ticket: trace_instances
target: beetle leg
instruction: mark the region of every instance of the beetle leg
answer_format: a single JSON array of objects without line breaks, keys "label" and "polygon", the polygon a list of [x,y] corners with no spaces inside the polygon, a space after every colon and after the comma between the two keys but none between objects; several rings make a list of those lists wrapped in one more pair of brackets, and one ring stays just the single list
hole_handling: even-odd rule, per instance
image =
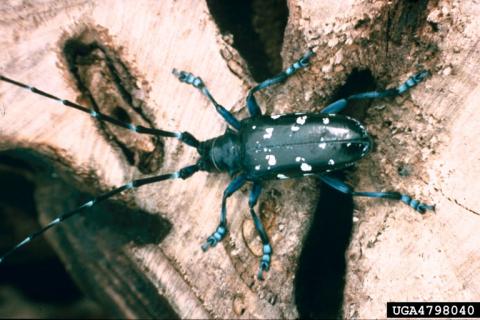
[{"label": "beetle leg", "polygon": [[269,270],[272,252],[272,248],[269,242],[268,236],[264,228],[260,219],[256,213],[255,214],[254,208],[261,193],[261,184],[258,182],[254,182],[249,198],[249,203],[250,213],[254,222],[255,227],[259,235],[263,245],[263,252],[258,273],[256,278],[263,281],[263,272]]},{"label": "beetle leg", "polygon": [[397,88],[388,89],[383,91],[374,91],[361,93],[352,95],[346,98],[337,100],[326,107],[320,113],[328,114],[332,114],[337,113],[343,110],[347,105],[348,101],[354,100],[369,99],[389,97],[394,97],[403,93],[407,91],[415,86],[423,80],[429,73],[425,70],[411,77]]},{"label": "beetle leg", "polygon": [[221,211],[220,222],[218,226],[213,234],[207,238],[206,242],[201,246],[202,250],[205,251],[210,247],[214,247],[218,242],[222,240],[228,231],[227,227],[226,214],[226,202],[227,198],[231,196],[235,192],[239,189],[245,184],[246,180],[245,176],[241,175],[237,177],[233,181],[232,180],[225,190],[223,194]]},{"label": "beetle leg", "polygon": [[408,195],[397,192],[358,192],[354,191],[352,187],[341,181],[335,178],[328,176],[319,176],[321,180],[333,188],[343,193],[350,194],[353,196],[359,196],[377,198],[384,198],[398,200],[410,206],[417,211],[423,214],[427,210],[435,211],[435,205],[428,205],[410,197]]},{"label": "beetle leg", "polygon": [[240,122],[228,111],[214,99],[205,85],[202,79],[190,73],[183,71],[179,71],[173,68],[172,72],[180,81],[191,85],[198,89],[207,97],[209,101],[213,103],[218,113],[223,117],[226,122],[236,129],[240,131]]},{"label": "beetle leg", "polygon": [[252,117],[261,116],[261,111],[259,107],[253,94],[258,91],[266,88],[272,85],[277,84],[286,80],[290,76],[302,68],[307,67],[310,61],[309,60],[312,55],[314,55],[314,51],[308,50],[304,55],[304,56],[295,62],[286,69],[277,75],[258,84],[249,91],[246,100],[247,107],[251,116]]}]

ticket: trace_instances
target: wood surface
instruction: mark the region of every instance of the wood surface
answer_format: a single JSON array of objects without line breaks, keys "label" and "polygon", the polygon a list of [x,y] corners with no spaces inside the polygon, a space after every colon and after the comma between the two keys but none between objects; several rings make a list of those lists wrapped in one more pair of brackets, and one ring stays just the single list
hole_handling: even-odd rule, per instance
[{"label": "wood surface", "polygon": [[[377,88],[397,85],[419,70],[428,69],[433,75],[403,97],[373,102],[362,118],[377,143],[375,149],[347,178],[357,190],[399,190],[437,205],[437,212],[420,215],[399,202],[356,199],[349,250],[339,253],[346,258],[345,285],[340,289],[342,318],[384,318],[386,301],[480,301],[479,251],[480,205],[478,198],[480,115],[477,104],[480,94],[478,56],[480,6],[474,1],[325,1],[290,0],[282,54],[284,68],[312,47],[317,52],[311,67],[257,98],[267,113],[318,111],[330,101],[354,70],[369,70]],[[255,279],[261,247],[248,214],[248,185],[228,199],[229,234],[220,245],[204,253],[199,247],[218,224],[222,192],[231,179],[228,175],[200,173],[185,181],[169,181],[142,187],[61,225],[47,235],[79,286],[116,315],[131,318],[149,317],[214,318],[291,318],[323,315],[321,290],[299,281],[299,261],[306,239],[319,230],[309,230],[317,212],[318,184],[314,178],[266,183],[258,208],[271,239],[274,252],[271,270],[263,282]],[[181,83],[170,74],[173,67],[201,76],[217,100],[241,119],[246,116],[243,98],[253,82],[245,62],[226,37],[221,35],[205,3],[198,1],[56,1],[26,2],[6,1],[0,7],[0,73],[78,103],[89,103],[89,98],[79,88],[63,49],[70,39],[101,42],[117,69],[128,70],[125,85],[134,95],[130,105],[116,95],[109,76],[94,70],[83,74],[101,109],[114,113],[123,108],[129,118],[167,130],[187,130],[202,141],[223,133],[227,126],[207,100],[194,88]],[[89,199],[84,193],[97,195],[136,178],[169,172],[193,163],[199,157],[194,150],[172,139],[150,139],[100,125],[89,116],[5,83],[0,83],[0,150],[22,150],[23,157],[44,168],[38,178],[36,197],[42,225],[59,213]],[[324,266],[330,264],[324,250],[337,242],[334,237],[318,246],[311,284],[322,283]]]}]

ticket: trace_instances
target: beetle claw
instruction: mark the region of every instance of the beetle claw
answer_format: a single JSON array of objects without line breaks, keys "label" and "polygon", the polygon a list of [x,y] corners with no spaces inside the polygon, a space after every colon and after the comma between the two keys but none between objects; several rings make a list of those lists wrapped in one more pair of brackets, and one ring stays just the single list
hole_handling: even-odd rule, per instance
[{"label": "beetle claw", "polygon": [[304,67],[308,66],[310,62],[310,58],[316,54],[311,50],[308,50],[304,55],[299,61],[299,62],[303,68]]},{"label": "beetle claw", "polygon": [[422,70],[422,71],[414,75],[413,78],[418,82],[419,82],[426,78],[430,73],[430,72],[426,70]]},{"label": "beetle claw", "polygon": [[217,242],[211,235],[207,240],[201,247],[204,252],[208,250],[210,247],[214,247],[217,243]]},{"label": "beetle claw", "polygon": [[265,272],[269,271],[271,258],[271,254],[272,252],[271,247],[268,243],[263,246],[263,255],[260,262],[259,271],[257,274],[257,279],[260,280],[264,280],[263,275],[264,270]]},{"label": "beetle claw", "polygon": [[419,203],[415,209],[420,213],[423,214],[428,210],[435,212],[435,205],[428,205],[424,203]]},{"label": "beetle claw", "polygon": [[257,279],[261,281],[264,281],[263,272],[262,268],[259,268],[259,270],[257,274]]},{"label": "beetle claw", "polygon": [[204,251],[208,250],[209,247],[213,247],[217,245],[217,243],[223,239],[227,231],[227,228],[221,225],[219,225],[216,230],[212,235],[208,237],[206,242],[201,246],[202,250]]},{"label": "beetle claw", "polygon": [[257,274],[257,279],[261,281],[265,280],[264,279],[263,274],[264,272],[268,272],[270,266],[269,261],[266,261],[262,259],[261,264],[260,262],[259,270]]}]

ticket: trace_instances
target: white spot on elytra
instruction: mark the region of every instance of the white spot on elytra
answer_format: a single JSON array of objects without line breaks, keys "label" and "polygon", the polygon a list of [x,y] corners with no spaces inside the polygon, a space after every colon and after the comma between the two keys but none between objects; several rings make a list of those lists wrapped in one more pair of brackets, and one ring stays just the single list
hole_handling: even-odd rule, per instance
[{"label": "white spot on elytra", "polygon": [[300,167],[302,171],[311,171],[312,169],[312,168],[309,164],[305,163],[302,163]]},{"label": "white spot on elytra", "polygon": [[297,124],[302,125],[304,124],[307,118],[306,114],[305,116],[303,116],[297,117],[296,122]]},{"label": "white spot on elytra", "polygon": [[297,131],[301,128],[300,127],[293,125],[291,127],[291,131]]},{"label": "white spot on elytra", "polygon": [[351,143],[347,143],[347,147],[350,147],[351,145]]},{"label": "white spot on elytra", "polygon": [[320,147],[318,148],[325,149],[326,148],[326,144],[327,143],[323,142],[318,145]]},{"label": "white spot on elytra", "polygon": [[274,130],[274,128],[266,128],[265,131],[266,132],[263,137],[265,139],[270,139],[272,136],[272,134]]},{"label": "white spot on elytra", "polygon": [[288,176],[287,176],[283,174],[277,174],[277,178],[280,179],[288,179]]},{"label": "white spot on elytra", "polygon": [[266,157],[264,157],[268,160],[268,164],[272,166],[274,166],[276,163],[276,159],[274,155],[266,155]]},{"label": "white spot on elytra", "polygon": [[280,115],[271,115],[271,119],[276,119],[282,116]]},{"label": "white spot on elytra", "polygon": [[296,162],[305,161],[305,158],[297,156],[295,159]]},{"label": "white spot on elytra", "polygon": [[256,125],[252,125],[254,126],[250,127],[254,130],[256,129]]},{"label": "white spot on elytra", "polygon": [[255,170],[260,170],[260,165],[256,165],[255,168]]},{"label": "white spot on elytra", "polygon": [[325,125],[329,124],[330,121],[329,118],[323,118],[323,120],[322,120]]},{"label": "white spot on elytra", "polygon": [[332,159],[331,158],[328,162],[329,165],[334,165],[335,163],[336,162]]}]

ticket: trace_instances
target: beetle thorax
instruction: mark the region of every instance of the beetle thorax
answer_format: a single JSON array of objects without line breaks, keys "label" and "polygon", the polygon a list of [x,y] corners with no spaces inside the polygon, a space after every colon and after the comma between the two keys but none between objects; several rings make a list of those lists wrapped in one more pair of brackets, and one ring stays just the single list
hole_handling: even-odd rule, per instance
[{"label": "beetle thorax", "polygon": [[233,174],[241,170],[241,145],[239,136],[234,132],[227,129],[225,134],[203,142],[203,148],[204,150],[202,155],[212,166],[211,171],[227,172]]}]

